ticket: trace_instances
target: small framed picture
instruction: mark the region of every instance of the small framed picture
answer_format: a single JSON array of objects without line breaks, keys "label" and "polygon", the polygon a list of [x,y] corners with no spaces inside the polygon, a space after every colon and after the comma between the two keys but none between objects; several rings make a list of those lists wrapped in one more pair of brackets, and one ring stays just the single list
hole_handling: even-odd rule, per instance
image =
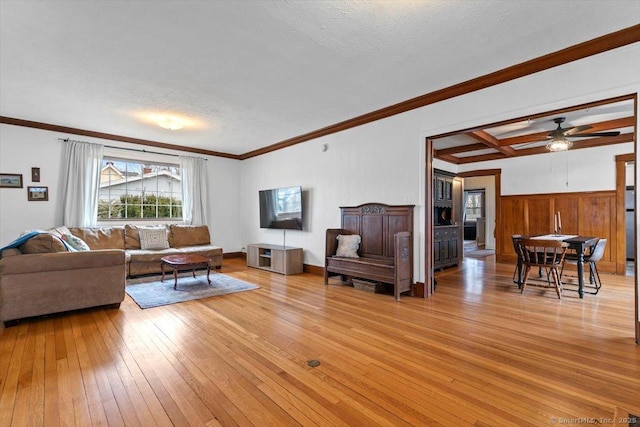
[{"label": "small framed picture", "polygon": [[31,170],[31,178],[32,182],[40,182],[40,168],[38,167],[32,167]]},{"label": "small framed picture", "polygon": [[41,187],[29,186],[28,188],[27,186],[28,192],[28,200],[31,201],[48,201],[48,187]]},{"label": "small framed picture", "polygon": [[23,188],[23,183],[22,174],[0,174],[0,188]]}]

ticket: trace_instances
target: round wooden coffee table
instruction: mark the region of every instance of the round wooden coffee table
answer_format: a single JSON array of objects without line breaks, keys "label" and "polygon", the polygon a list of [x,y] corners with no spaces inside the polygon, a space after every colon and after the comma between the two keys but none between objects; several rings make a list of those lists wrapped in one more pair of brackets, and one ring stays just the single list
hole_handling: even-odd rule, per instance
[{"label": "round wooden coffee table", "polygon": [[174,289],[177,289],[178,271],[181,270],[186,270],[191,269],[193,272],[193,276],[195,279],[195,269],[201,267],[207,267],[207,280],[210,285],[211,283],[209,276],[211,268],[210,263],[210,259],[199,255],[182,254],[178,255],[169,255],[161,258],[161,267],[162,275],[161,282],[164,281],[165,275],[165,264],[173,268],[174,284]]}]

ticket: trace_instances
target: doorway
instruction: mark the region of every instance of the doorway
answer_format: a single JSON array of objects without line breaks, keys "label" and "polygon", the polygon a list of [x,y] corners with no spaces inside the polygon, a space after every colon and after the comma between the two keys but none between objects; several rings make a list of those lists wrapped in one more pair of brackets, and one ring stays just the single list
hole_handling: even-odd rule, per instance
[{"label": "doorway", "polygon": [[635,274],[635,263],[637,263],[634,244],[636,240],[635,236],[636,230],[635,213],[635,193],[636,191],[634,183],[635,169],[635,162],[627,162],[626,165],[625,190],[625,232],[626,246],[625,250],[626,262],[626,275],[630,276]]}]

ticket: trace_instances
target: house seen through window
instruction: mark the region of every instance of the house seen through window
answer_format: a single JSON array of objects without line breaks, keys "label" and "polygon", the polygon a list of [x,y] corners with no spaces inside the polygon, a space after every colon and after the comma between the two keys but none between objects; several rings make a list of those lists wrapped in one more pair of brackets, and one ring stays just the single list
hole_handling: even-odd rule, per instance
[{"label": "house seen through window", "polygon": [[105,157],[102,162],[99,193],[98,220],[119,219],[182,219],[182,193],[180,167],[176,164],[170,164],[143,162],[134,160]]}]

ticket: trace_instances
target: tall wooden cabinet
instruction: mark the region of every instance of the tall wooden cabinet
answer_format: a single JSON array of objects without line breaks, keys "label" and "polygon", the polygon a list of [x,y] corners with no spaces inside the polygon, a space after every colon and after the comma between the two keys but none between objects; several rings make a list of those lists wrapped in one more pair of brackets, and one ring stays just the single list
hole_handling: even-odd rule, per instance
[{"label": "tall wooden cabinet", "polygon": [[462,237],[461,218],[462,212],[461,208],[462,200],[461,181],[452,173],[435,169],[433,177],[433,201],[434,211],[433,216],[434,220],[433,229],[434,255],[434,268],[442,268],[458,264],[462,258]]}]

